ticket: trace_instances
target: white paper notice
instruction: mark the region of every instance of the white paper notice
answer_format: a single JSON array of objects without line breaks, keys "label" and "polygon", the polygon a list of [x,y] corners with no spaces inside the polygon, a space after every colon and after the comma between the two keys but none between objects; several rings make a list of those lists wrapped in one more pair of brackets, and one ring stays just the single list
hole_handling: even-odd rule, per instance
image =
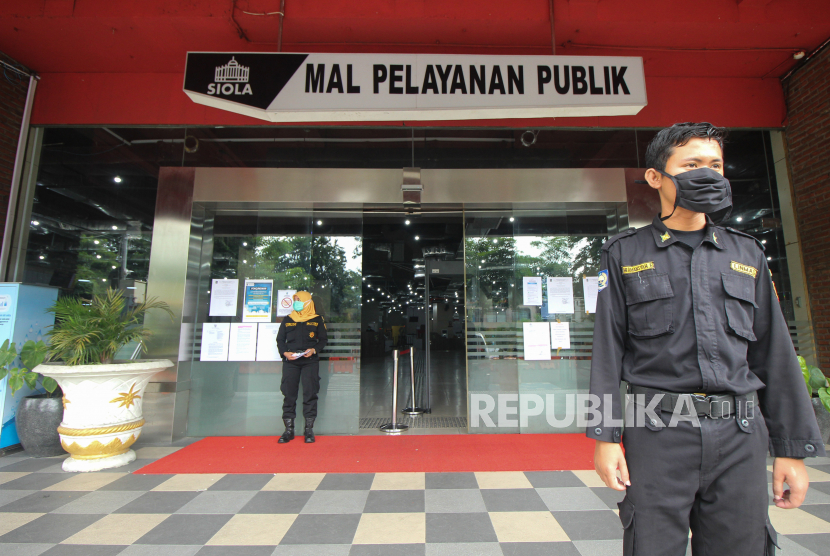
[{"label": "white paper notice", "polygon": [[213,279],[211,282],[210,301],[209,316],[237,316],[238,293],[239,279]]},{"label": "white paper notice", "polygon": [[230,323],[204,323],[202,326],[202,337],[200,355],[200,361],[227,361],[228,357],[229,337]]},{"label": "white paper notice", "polygon": [[570,349],[570,322],[550,322],[551,346],[552,349]]},{"label": "white paper notice", "polygon": [[260,323],[258,328],[256,361],[281,361],[277,345],[276,339],[280,325],[279,323]]},{"label": "white paper notice", "polygon": [[540,306],[543,304],[542,289],[542,277],[523,277],[523,305],[531,305]]},{"label": "white paper notice", "polygon": [[583,280],[583,287],[586,311],[586,313],[596,313],[596,309],[598,294],[598,277],[585,277]]},{"label": "white paper notice", "polygon": [[574,301],[573,282],[570,277],[547,277],[548,308],[548,313],[574,313]]},{"label": "white paper notice", "polygon": [[533,360],[551,360],[551,334],[548,322],[523,322],[524,359],[528,361]]},{"label": "white paper notice", "polygon": [[257,323],[231,323],[228,361],[255,361],[257,340]]},{"label": "white paper notice", "polygon": [[293,310],[293,296],[297,290],[278,290],[277,307],[277,316],[280,317],[289,315]]}]

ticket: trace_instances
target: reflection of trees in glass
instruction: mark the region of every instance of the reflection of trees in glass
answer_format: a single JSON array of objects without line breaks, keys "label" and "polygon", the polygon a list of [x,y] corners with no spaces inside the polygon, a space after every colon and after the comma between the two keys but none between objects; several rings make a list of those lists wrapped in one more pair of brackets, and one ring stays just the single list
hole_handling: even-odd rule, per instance
[{"label": "reflection of trees in glass", "polygon": [[149,272],[149,263],[151,247],[151,235],[148,233],[135,237],[127,236],[128,246],[127,265],[127,278],[131,280],[147,280]]},{"label": "reflection of trees in glass", "polygon": [[542,275],[563,277],[571,275],[578,282],[583,276],[594,276],[598,273],[602,246],[605,241],[605,237],[555,236],[550,236],[531,242],[532,247],[543,250],[538,257],[529,257],[521,256],[531,265],[535,263]]},{"label": "reflection of trees in glass", "polygon": [[77,293],[87,295],[103,293],[111,286],[111,278],[117,277],[117,269],[119,264],[118,255],[120,251],[120,237],[101,236],[86,234],[82,234],[80,238],[77,269]]},{"label": "reflection of trees in glass", "polygon": [[263,236],[254,238],[216,238],[212,278],[246,278],[273,279],[275,289],[307,290],[313,293],[318,309],[325,311],[327,319],[332,322],[359,322],[360,293],[361,276],[359,272],[348,270],[347,263],[351,257],[347,257],[345,249],[337,243],[337,237],[287,236]]}]

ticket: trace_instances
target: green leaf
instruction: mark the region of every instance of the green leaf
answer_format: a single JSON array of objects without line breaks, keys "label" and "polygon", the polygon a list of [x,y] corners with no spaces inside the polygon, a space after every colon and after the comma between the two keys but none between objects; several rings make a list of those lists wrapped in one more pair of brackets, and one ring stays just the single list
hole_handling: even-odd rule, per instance
[{"label": "green leaf", "polygon": [[[19,374],[15,374],[14,372],[10,375],[8,384],[13,396],[19,390],[24,386],[24,382],[23,377]],[[16,369],[12,370],[16,372]]]},{"label": "green leaf", "polygon": [[827,379],[819,368],[811,365],[808,369],[810,373],[810,385],[813,390],[827,386]]},{"label": "green leaf", "polygon": [[30,340],[25,343],[21,349],[20,355],[23,365],[29,369],[33,369],[42,363],[45,359],[49,349],[48,345],[42,341],[36,342]]},{"label": "green leaf", "polygon": [[44,376],[42,381],[42,385],[45,390],[50,394],[54,393],[58,386],[58,384],[53,378]]},{"label": "green leaf", "polygon": [[36,388],[37,382],[39,375],[38,373],[30,372],[21,373],[26,384],[29,388],[34,390]]},{"label": "green leaf", "polygon": [[830,388],[826,387],[819,389],[818,394],[821,401],[826,410],[830,413]]}]

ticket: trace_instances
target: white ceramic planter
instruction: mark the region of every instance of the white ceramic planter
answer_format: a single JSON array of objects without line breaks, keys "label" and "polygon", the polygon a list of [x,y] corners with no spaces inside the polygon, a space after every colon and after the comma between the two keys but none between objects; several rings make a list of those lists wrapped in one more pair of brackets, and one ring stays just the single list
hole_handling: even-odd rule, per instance
[{"label": "white ceramic planter", "polygon": [[63,392],[64,417],[58,430],[62,446],[71,455],[63,463],[63,470],[70,472],[86,472],[122,466],[136,460],[135,452],[129,448],[138,438],[144,424],[142,407],[145,389],[151,377],[158,372],[174,364],[168,360],[139,360],[131,362],[96,365],[70,366],[47,364],[36,367],[34,371],[53,378],[58,382]]}]

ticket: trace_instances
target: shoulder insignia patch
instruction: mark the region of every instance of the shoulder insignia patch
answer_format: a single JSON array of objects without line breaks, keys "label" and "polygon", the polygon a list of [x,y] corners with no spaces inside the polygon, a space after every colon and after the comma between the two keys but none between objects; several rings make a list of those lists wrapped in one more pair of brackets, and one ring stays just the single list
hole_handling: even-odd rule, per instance
[{"label": "shoulder insignia patch", "polygon": [[754,278],[756,278],[758,272],[756,268],[751,266],[742,264],[735,261],[731,261],[730,268],[735,271],[741,273],[746,274]]},{"label": "shoulder insignia patch", "polygon": [[646,262],[638,265],[632,266],[623,266],[622,269],[623,274],[628,274],[637,273],[646,270],[655,269],[654,261],[650,262]]},{"label": "shoulder insignia patch", "polygon": [[608,283],[608,270],[601,270],[598,274],[598,291],[601,291],[607,287]]},{"label": "shoulder insignia patch", "polygon": [[668,241],[671,237],[669,233],[670,232],[667,232],[660,236],[662,242]]}]

